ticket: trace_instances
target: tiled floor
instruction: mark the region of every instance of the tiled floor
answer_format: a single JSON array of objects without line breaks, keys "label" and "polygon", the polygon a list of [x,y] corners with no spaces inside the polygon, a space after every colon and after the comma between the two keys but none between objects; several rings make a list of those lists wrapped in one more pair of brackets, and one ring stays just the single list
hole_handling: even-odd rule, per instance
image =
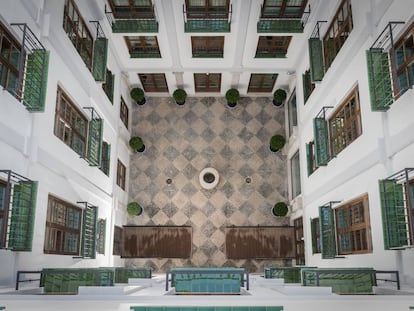
[{"label": "tiled floor", "polygon": [[[227,260],[224,247],[225,238],[224,231],[225,226],[260,225],[287,225],[289,220],[273,218],[270,210],[274,203],[286,199],[287,193],[287,172],[285,155],[271,153],[268,148],[268,143],[271,136],[276,133],[284,134],[284,110],[272,106],[270,98],[242,98],[234,109],[229,109],[226,104],[224,98],[205,97],[203,98],[188,98],[185,106],[179,106],[170,98],[149,98],[145,106],[135,106],[131,113],[133,121],[132,135],[142,136],[147,150],[142,154],[132,154],[130,164],[130,200],[135,200],[144,206],[144,214],[138,217],[130,217],[127,224],[146,225],[191,225],[193,229],[193,245],[192,256],[189,260],[173,259],[136,259],[127,261],[127,265],[150,265],[157,271],[167,271],[170,267],[189,266],[242,266],[253,272],[262,269],[263,265],[271,262],[260,260]],[[219,183],[214,190],[203,190],[199,183],[199,173],[206,167],[212,167],[218,170],[220,176]],[[172,184],[166,182],[170,177]]]}]

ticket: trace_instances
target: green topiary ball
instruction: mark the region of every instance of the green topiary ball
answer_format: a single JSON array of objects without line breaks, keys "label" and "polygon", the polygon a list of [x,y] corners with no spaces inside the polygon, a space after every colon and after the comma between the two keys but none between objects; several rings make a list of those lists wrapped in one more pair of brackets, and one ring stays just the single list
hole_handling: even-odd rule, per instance
[{"label": "green topiary ball", "polygon": [[289,209],[288,208],[287,204],[283,202],[279,202],[275,204],[272,210],[273,215],[282,217],[287,215]]},{"label": "green topiary ball", "polygon": [[133,216],[137,216],[142,214],[142,207],[136,202],[129,202],[127,206],[127,211],[129,215]]}]

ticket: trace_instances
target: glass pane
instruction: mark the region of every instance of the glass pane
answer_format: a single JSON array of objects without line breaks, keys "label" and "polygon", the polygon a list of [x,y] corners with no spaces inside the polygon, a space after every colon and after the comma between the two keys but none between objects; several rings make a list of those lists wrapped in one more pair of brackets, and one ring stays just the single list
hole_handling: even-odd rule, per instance
[{"label": "glass pane", "polygon": [[5,37],[3,36],[2,44],[1,49],[1,53],[4,58],[8,60],[9,58],[11,48],[11,44],[9,40]]},{"label": "glass pane", "polygon": [[[5,205],[5,194],[6,190],[5,186],[1,185],[0,186],[0,210],[4,210],[5,208],[4,203]],[[1,224],[0,227],[1,229]]]}]

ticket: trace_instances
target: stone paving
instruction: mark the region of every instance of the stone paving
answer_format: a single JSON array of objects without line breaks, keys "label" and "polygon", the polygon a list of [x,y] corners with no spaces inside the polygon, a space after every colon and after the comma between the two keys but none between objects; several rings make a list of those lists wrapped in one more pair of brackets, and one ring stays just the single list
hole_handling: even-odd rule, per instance
[{"label": "stone paving", "polygon": [[[282,153],[272,154],[267,146],[272,135],[277,133],[284,134],[284,110],[273,106],[269,97],[241,98],[234,109],[228,108],[224,98],[216,97],[188,98],[184,106],[177,106],[172,98],[148,98],[146,104],[142,106],[135,105],[130,112],[132,119],[132,136],[141,136],[146,146],[145,152],[141,154],[132,154],[130,160],[129,191],[130,199],[139,202],[144,208],[144,214],[138,217],[128,217],[128,225],[189,225],[193,227],[193,238],[192,257],[188,259],[128,259],[126,265],[151,266],[158,272],[167,271],[170,267],[193,266],[199,267],[218,266],[230,266],[245,267],[251,272],[262,271],[263,265],[277,264],[277,261],[257,260],[227,260],[225,253],[225,237],[224,230],[225,226],[288,225],[288,219],[272,217],[271,208],[276,201],[287,200],[287,177],[286,158]],[[199,174],[205,167],[214,167],[220,176],[218,185],[212,190],[206,190],[201,187],[199,181]]]}]

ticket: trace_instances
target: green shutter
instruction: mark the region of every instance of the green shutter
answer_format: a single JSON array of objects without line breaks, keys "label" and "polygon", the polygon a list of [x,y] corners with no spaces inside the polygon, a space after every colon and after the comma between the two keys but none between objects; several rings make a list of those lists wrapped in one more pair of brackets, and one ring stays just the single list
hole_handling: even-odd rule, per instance
[{"label": "green shutter", "polygon": [[19,184],[15,184],[13,188],[13,197],[8,244],[9,248],[15,251],[32,251],[32,245],[34,226],[35,209],[38,183],[36,182],[20,182]]},{"label": "green shutter", "polygon": [[333,258],[337,255],[336,238],[335,230],[334,213],[330,206],[323,206],[319,208],[319,214],[320,234],[320,238],[322,259],[326,259]]},{"label": "green shutter", "polygon": [[96,248],[96,243],[97,221],[97,207],[86,207],[83,211],[82,235],[82,245],[81,256],[87,258],[95,258]]},{"label": "green shutter", "polygon": [[49,59],[49,51],[41,50],[37,50],[27,55],[26,74],[24,85],[23,103],[29,111],[34,112],[43,112],[45,108],[46,95]]},{"label": "green shutter", "polygon": [[315,158],[315,166],[326,166],[330,159],[329,139],[328,134],[328,122],[323,118],[314,118],[314,136]]},{"label": "green shutter", "polygon": [[389,106],[394,102],[393,95],[390,68],[388,57],[388,53],[383,52],[382,49],[371,49],[366,51],[367,64],[368,68],[368,78],[371,102],[371,111],[385,111],[389,109]]},{"label": "green shutter", "polygon": [[106,229],[106,219],[100,219],[98,220],[97,229],[97,249],[96,247],[97,252],[101,254],[105,254],[105,249]]},{"label": "green shutter", "polygon": [[397,183],[393,180],[379,180],[379,185],[381,205],[384,239],[384,249],[400,248],[408,245],[407,234],[408,234],[405,213],[404,195],[403,190],[403,185]]},{"label": "green shutter", "polygon": [[109,92],[108,97],[113,105],[114,90],[115,80],[115,76],[116,75],[112,74],[108,77],[107,78],[107,82],[109,85]]},{"label": "green shutter", "polygon": [[86,161],[92,166],[100,166],[102,154],[102,147],[103,119],[92,119],[89,123],[87,150]]},{"label": "green shutter", "polygon": [[310,79],[310,75],[306,73],[302,75],[302,82],[304,98],[304,104],[306,104],[307,100],[308,99],[310,95],[308,91],[308,87],[307,86],[311,83]]},{"label": "green shutter", "polygon": [[103,82],[105,82],[106,78],[107,52],[108,54],[108,39],[104,38],[97,38],[94,43],[93,56],[93,61],[92,72],[94,77],[96,81]]},{"label": "green shutter", "polygon": [[109,176],[110,166],[110,159],[111,145],[105,142],[103,142],[102,147],[102,151],[101,164],[100,168],[105,174]]},{"label": "green shutter", "polygon": [[317,234],[317,230],[320,230],[319,225],[319,218],[318,218],[311,219],[311,223],[310,221],[311,226],[311,230],[312,246],[312,252],[313,254],[318,253],[318,247]]},{"label": "green shutter", "polygon": [[313,82],[318,81],[322,81],[324,74],[324,66],[323,55],[322,42],[320,39],[316,38],[311,38],[308,40],[309,56],[310,69],[311,77],[311,81]]},{"label": "green shutter", "polygon": [[309,177],[313,172],[313,155],[312,157],[313,152],[312,148],[312,144],[306,144],[306,149],[307,167],[307,172]]}]

